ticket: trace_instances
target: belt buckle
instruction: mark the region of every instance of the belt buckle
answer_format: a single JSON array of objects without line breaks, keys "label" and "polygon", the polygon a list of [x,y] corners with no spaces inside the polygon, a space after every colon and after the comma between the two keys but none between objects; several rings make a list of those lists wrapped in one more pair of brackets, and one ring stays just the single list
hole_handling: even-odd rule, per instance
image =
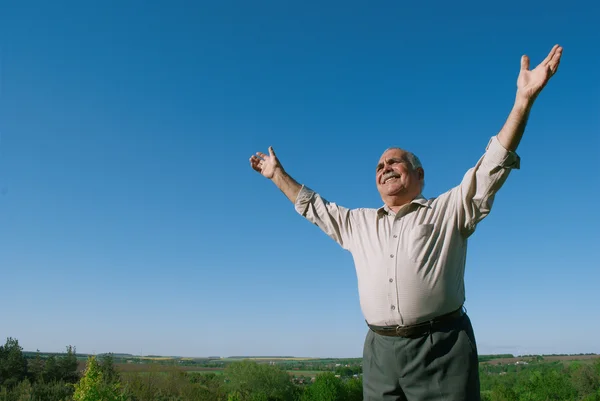
[{"label": "belt buckle", "polygon": [[398,325],[395,329],[396,335],[401,336],[401,330],[405,329],[402,326]]}]

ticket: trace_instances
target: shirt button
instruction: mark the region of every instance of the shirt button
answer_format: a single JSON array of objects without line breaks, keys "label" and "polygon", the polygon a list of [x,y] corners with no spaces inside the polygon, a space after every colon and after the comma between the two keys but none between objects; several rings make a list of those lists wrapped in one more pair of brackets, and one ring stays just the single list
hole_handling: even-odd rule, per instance
[{"label": "shirt button", "polygon": [[393,238],[397,238],[398,236],[397,235],[393,235]]},{"label": "shirt button", "polygon": [[395,310],[395,306],[393,305],[391,305],[391,309],[394,310]]},{"label": "shirt button", "polygon": [[390,254],[390,258],[393,258],[395,256],[392,254]]},{"label": "shirt button", "polygon": [[393,282],[393,278],[390,278],[389,281],[390,283]]}]

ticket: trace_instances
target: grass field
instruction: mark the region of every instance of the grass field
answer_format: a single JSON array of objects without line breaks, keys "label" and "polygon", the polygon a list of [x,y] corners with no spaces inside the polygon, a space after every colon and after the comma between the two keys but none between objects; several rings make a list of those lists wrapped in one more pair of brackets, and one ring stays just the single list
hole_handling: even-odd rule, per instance
[{"label": "grass field", "polygon": [[220,375],[224,373],[224,370],[214,370],[210,371],[204,370],[189,370],[188,373],[205,374],[213,374]]},{"label": "grass field", "polygon": [[[549,355],[547,356],[543,356],[543,360],[547,362],[560,361],[564,362],[583,361],[592,362],[596,360],[600,359],[600,355]],[[528,362],[535,360],[535,357],[516,357],[514,358],[503,358],[493,359],[482,363],[485,363],[493,365],[502,364],[513,364],[519,361],[523,361]]]},{"label": "grass field", "polygon": [[145,364],[135,364],[119,363],[115,365],[116,369],[121,372],[159,372],[163,371],[166,372],[176,370],[181,371],[192,372],[215,373],[220,372],[224,369],[220,368],[209,368],[194,366],[177,366],[171,365],[151,364],[153,363]]},{"label": "grass field", "polygon": [[[188,373],[209,374],[224,374],[224,368],[212,368],[192,366],[173,366],[149,363],[147,364],[137,364],[119,363],[114,365],[118,371],[125,374],[136,373],[166,373],[172,371],[183,371]],[[300,376],[313,377],[322,372],[314,370],[288,370],[288,374],[298,377]],[[84,365],[79,367],[83,369]]]},{"label": "grass field", "polygon": [[[183,366],[177,362],[183,360],[187,361],[197,359],[195,358],[182,358],[150,356],[152,357],[139,357],[133,358],[143,363],[115,363],[116,369],[124,374],[133,373],[165,373],[175,371],[204,374],[223,374],[224,368],[218,367]],[[247,360],[253,360],[257,362],[266,363],[271,361],[279,363],[279,366],[285,369],[288,361],[293,367],[293,362],[300,362],[313,361],[323,363],[336,360],[310,358],[306,357],[235,357],[233,358],[220,358],[215,361],[232,362]],[[551,362],[560,361],[567,365],[573,362],[578,361],[582,363],[592,363],[597,360],[600,360],[600,355],[547,355],[542,357],[544,362]],[[532,362],[536,360],[536,357],[502,357],[482,362],[480,364],[500,365],[514,364],[519,361]],[[309,377],[313,377],[322,372],[315,370],[300,370],[287,368],[287,370],[290,375],[297,377],[302,376]],[[86,361],[79,359],[78,364],[80,372],[85,369]]]},{"label": "grass field", "polygon": [[290,373],[292,375],[297,377],[302,376],[308,376],[313,377],[320,373],[324,373],[323,371],[305,370],[289,370],[288,373]]}]

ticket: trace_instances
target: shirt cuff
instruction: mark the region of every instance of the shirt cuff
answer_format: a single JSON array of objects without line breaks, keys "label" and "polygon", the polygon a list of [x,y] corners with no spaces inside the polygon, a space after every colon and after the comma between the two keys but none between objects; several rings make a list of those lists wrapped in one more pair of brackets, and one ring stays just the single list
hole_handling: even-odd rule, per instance
[{"label": "shirt cuff", "polygon": [[495,135],[490,140],[486,149],[486,159],[492,164],[500,166],[504,168],[516,169],[520,169],[520,156],[513,151],[509,151],[503,147]]},{"label": "shirt cuff", "polygon": [[300,215],[304,216],[309,206],[313,196],[315,192],[309,188],[304,185],[303,184],[297,196],[295,204],[295,209]]}]

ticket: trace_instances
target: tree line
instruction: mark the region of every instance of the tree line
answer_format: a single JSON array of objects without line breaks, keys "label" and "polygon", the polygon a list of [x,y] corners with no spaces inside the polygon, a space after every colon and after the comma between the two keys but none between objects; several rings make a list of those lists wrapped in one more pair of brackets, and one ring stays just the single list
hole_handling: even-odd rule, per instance
[{"label": "tree line", "polygon": [[293,382],[290,374],[279,366],[248,361],[233,362],[226,367],[222,374],[186,373],[175,366],[142,373],[120,372],[116,369],[112,354],[88,357],[85,372],[80,373],[74,347],[68,346],[66,354],[41,358],[39,353],[33,358],[26,358],[17,340],[9,337],[6,344],[0,347],[0,401],[201,401],[362,401],[362,382],[360,378],[347,378],[343,380],[333,372],[323,372],[307,385],[299,385]]},{"label": "tree line", "polygon": [[[294,381],[288,371],[280,366],[247,360],[229,363],[220,373],[203,373],[185,372],[175,366],[167,367],[158,365],[149,372],[121,372],[116,369],[113,356],[109,354],[88,357],[84,371],[80,373],[74,347],[67,347],[66,353],[43,358],[38,354],[31,358],[26,358],[16,339],[8,338],[6,344],[0,347],[0,401],[222,401],[362,401],[362,378],[351,369],[341,369],[317,374],[315,378],[304,383]],[[537,401],[560,400],[600,401],[600,359],[588,362],[545,362],[542,358],[525,365],[506,364],[502,365],[480,364],[482,401]]]},{"label": "tree line", "polygon": [[480,365],[482,401],[530,401],[563,400],[600,401],[600,358],[590,362],[574,361],[567,364],[560,361],[544,362],[542,357],[526,365]]},{"label": "tree line", "polygon": [[39,352],[32,358],[26,358],[21,347],[16,339],[9,337],[4,345],[0,346],[0,401],[56,401],[71,400],[74,393],[75,387],[81,378],[78,367],[75,347],[67,345],[65,353],[42,358]]}]

